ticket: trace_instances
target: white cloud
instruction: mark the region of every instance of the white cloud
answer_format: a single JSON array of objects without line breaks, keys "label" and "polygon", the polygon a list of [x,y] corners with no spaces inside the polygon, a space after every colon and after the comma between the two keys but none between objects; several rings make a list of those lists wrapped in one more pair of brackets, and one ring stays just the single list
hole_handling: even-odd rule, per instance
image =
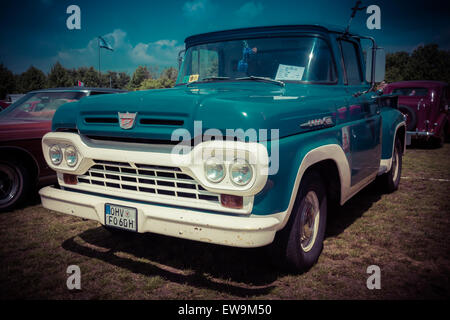
[{"label": "white cloud", "polygon": [[176,40],[159,40],[159,41],[147,43],[140,43],[135,46],[130,52],[130,56],[133,62],[137,64],[169,65],[175,63],[178,52],[184,48],[184,45],[179,45]]},{"label": "white cloud", "polygon": [[[162,39],[154,42],[144,43],[141,42],[133,46],[129,40],[126,32],[120,29],[117,29],[112,32],[102,36],[112,47],[114,51],[101,50],[101,71],[109,70],[124,71],[132,72],[139,65],[170,66],[176,65],[178,52],[184,48],[184,45],[175,40]],[[93,38],[87,43],[86,47],[64,50],[58,52],[57,56],[52,58],[52,61],[58,61],[64,66],[68,68],[77,68],[81,66],[94,66],[97,70],[98,66],[98,42],[97,38]]]},{"label": "white cloud", "polygon": [[247,19],[251,19],[257,16],[263,12],[264,6],[260,3],[252,2],[248,2],[244,4],[236,11],[236,13],[237,17],[242,19],[246,18]]},{"label": "white cloud", "polygon": [[201,19],[213,17],[216,11],[217,7],[215,4],[214,4],[209,0],[191,0],[193,1],[188,1],[184,3],[182,10],[184,15],[189,18]]}]

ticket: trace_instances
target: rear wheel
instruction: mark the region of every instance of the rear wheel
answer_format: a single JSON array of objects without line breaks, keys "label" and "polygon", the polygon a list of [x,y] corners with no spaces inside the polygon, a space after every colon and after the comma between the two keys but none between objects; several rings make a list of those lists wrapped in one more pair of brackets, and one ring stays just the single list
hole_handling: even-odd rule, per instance
[{"label": "rear wheel", "polygon": [[21,163],[15,160],[0,160],[0,212],[12,210],[24,200],[30,189],[31,181],[28,169]]},{"label": "rear wheel", "polygon": [[286,228],[279,232],[272,246],[272,254],[276,261],[277,265],[284,267],[292,271],[299,272],[303,272],[311,268],[316,262],[322,251],[325,231],[327,212],[327,206],[326,191],[320,175],[316,172],[309,172],[303,179],[300,188],[297,200]]},{"label": "rear wheel", "polygon": [[402,167],[402,145],[399,139],[396,138],[393,152],[392,163],[390,171],[382,175],[380,179],[384,190],[388,193],[390,193],[397,190],[400,182]]}]

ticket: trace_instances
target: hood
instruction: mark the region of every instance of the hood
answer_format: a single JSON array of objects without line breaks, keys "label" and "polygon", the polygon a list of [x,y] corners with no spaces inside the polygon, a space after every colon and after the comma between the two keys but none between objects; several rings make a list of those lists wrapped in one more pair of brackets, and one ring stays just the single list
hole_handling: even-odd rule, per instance
[{"label": "hood", "polygon": [[[216,83],[181,86],[170,89],[152,90],[136,92],[88,97],[77,102],[64,105],[57,110],[53,122],[53,130],[60,128],[77,128],[81,134],[90,136],[147,139],[169,141],[175,129],[184,129],[175,133],[189,132],[191,139],[210,129],[217,129],[224,135],[230,130],[242,129],[245,131],[251,129],[279,129],[280,138],[307,130],[299,125],[313,119],[321,119],[326,116],[335,115],[336,109],[335,105],[326,100],[335,99],[337,91],[333,86],[288,84],[284,88],[268,83],[231,83]],[[129,130],[120,129],[118,113],[137,113],[134,126]],[[197,131],[193,131],[195,123]],[[201,127],[198,131],[201,120]]]}]

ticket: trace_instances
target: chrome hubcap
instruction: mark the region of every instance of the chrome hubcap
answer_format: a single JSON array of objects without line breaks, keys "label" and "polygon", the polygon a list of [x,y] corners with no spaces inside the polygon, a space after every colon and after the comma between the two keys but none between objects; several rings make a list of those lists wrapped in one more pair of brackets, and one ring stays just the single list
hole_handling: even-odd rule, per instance
[{"label": "chrome hubcap", "polygon": [[314,191],[309,191],[305,198],[303,209],[301,213],[301,238],[300,240],[303,251],[307,252],[312,249],[316,239],[318,231],[320,215],[320,209],[318,197]]},{"label": "chrome hubcap", "polygon": [[17,174],[14,169],[4,164],[0,164],[0,204],[5,204],[11,201],[16,195],[19,189],[19,178]]}]

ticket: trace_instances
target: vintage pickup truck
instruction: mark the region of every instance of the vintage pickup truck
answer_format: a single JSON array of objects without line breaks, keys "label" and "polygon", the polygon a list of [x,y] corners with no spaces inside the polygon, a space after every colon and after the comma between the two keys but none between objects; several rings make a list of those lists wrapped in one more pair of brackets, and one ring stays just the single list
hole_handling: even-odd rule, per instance
[{"label": "vintage pickup truck", "polygon": [[[40,189],[43,206],[52,210],[99,222],[111,231],[151,232],[176,237],[236,247],[268,247],[276,260],[295,271],[305,271],[317,261],[322,249],[328,209],[344,203],[379,176],[386,192],[393,192],[399,185],[403,152],[405,147],[405,118],[396,108],[396,98],[374,91],[375,83],[384,77],[383,56],[372,39],[334,28],[312,25],[289,25],[228,30],[192,36],[185,39],[186,51],[181,57],[179,74],[175,88],[86,98],[60,107],[54,116],[52,132],[45,135],[42,144],[47,163],[57,172],[59,185]],[[373,48],[365,54],[369,63],[363,61],[362,41],[373,41]]]}]

